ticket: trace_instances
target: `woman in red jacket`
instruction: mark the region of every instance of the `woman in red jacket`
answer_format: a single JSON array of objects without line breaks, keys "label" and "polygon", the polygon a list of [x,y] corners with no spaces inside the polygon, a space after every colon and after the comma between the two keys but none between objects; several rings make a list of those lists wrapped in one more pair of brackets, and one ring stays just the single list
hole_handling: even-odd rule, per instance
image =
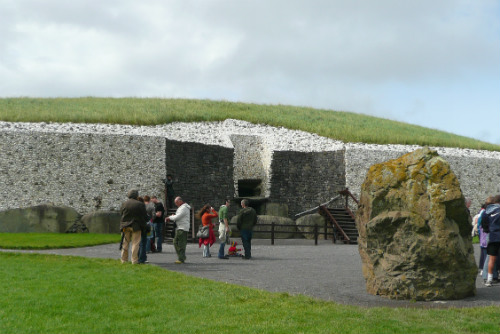
[{"label": "woman in red jacket", "polygon": [[201,219],[203,227],[208,226],[209,234],[207,238],[199,238],[199,248],[203,244],[204,248],[203,249],[203,257],[211,257],[210,250],[210,246],[212,246],[216,239],[213,230],[212,218],[218,217],[218,213],[208,203],[196,214],[197,219]]}]

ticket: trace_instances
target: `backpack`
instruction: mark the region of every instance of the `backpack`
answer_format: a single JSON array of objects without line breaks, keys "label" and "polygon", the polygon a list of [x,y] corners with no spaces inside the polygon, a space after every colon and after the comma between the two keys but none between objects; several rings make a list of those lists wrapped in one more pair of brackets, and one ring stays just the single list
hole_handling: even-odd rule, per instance
[{"label": "backpack", "polygon": [[483,230],[483,232],[488,233],[489,233],[489,215],[484,211],[481,215],[481,226]]}]

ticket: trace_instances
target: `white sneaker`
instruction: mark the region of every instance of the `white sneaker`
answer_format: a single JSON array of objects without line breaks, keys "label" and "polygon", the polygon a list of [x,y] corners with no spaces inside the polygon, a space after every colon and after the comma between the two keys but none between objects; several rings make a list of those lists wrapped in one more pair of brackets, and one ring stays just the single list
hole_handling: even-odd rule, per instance
[{"label": "white sneaker", "polygon": [[481,270],[479,275],[482,276],[483,274],[483,270]]},{"label": "white sneaker", "polygon": [[491,287],[492,285],[492,281],[491,280],[487,280],[485,283],[486,288],[487,287]]}]

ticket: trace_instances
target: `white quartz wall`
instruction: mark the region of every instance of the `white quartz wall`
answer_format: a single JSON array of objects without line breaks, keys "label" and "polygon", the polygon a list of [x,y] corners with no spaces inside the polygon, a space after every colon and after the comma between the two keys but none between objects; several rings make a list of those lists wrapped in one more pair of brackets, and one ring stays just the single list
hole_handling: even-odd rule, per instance
[{"label": "white quartz wall", "polygon": [[[461,186],[464,196],[472,200],[471,209],[472,214],[476,213],[479,209],[481,205],[488,196],[500,194],[500,152],[495,152],[476,150],[435,147],[430,148],[437,150],[438,154],[449,162],[452,170],[456,174]],[[397,158],[402,155],[420,148],[420,146],[390,145],[346,144],[345,158],[346,170],[346,185],[355,196],[359,198],[361,186],[365,179],[369,167],[374,164]]]},{"label": "white quartz wall", "polygon": [[[389,145],[346,144],[305,132],[254,124],[237,120],[227,120],[223,122],[201,123],[174,123],[150,127],[97,124],[18,123],[0,122],[0,210],[50,203],[72,206],[83,214],[95,210],[117,210],[131,187],[138,188],[142,194],[162,196],[163,192],[162,181],[169,167],[165,155],[166,139],[171,140],[218,146],[234,150],[234,160],[226,162],[234,167],[235,196],[238,192],[237,183],[238,179],[262,179],[264,195],[277,197],[281,194],[270,194],[274,175],[284,175],[271,169],[276,152],[287,152],[291,157],[314,152],[339,152],[341,157],[345,153],[345,180],[333,180],[338,185],[344,184],[359,198],[360,188],[370,165],[395,158],[420,147],[417,146]],[[500,152],[445,148],[434,148],[448,161],[459,180],[465,196],[472,199],[472,213],[476,211],[487,196],[500,193]],[[287,180],[279,180],[280,189],[285,185]],[[318,163],[314,168],[329,168]],[[338,176],[343,179],[343,172]],[[283,162],[275,166],[283,166]]]},{"label": "white quartz wall", "polygon": [[249,179],[262,181],[262,189],[264,193],[260,196],[269,196],[269,180],[270,164],[268,163],[269,159],[266,159],[265,154],[269,151],[266,146],[262,137],[261,136],[241,135],[233,135],[229,135],[234,147],[233,175],[235,182],[235,191],[234,196],[237,196],[238,192],[238,180],[244,180]]},{"label": "white quartz wall", "polygon": [[159,137],[70,133],[54,133],[26,131],[0,131],[0,203],[0,210],[38,205],[48,203],[70,206],[83,213],[99,210],[118,210],[121,204],[126,198],[127,191],[132,188],[138,189],[140,194],[163,195],[161,179],[166,174],[165,154],[156,154],[158,150],[165,152],[165,140]]}]

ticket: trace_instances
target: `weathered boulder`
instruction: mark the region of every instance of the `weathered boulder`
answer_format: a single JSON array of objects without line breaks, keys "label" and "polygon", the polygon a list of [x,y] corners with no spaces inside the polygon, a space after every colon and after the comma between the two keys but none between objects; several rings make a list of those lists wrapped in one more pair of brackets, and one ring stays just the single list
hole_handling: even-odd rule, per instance
[{"label": "weathered boulder", "polygon": [[120,233],[120,222],[121,216],[119,212],[113,211],[99,211],[84,215],[82,218],[82,222],[88,229],[89,233],[101,233],[105,234],[110,233]]},{"label": "weathered boulder", "polygon": [[313,214],[309,214],[301,217],[296,220],[297,229],[301,232],[306,239],[314,239],[314,226],[317,225],[318,227],[318,239],[323,240],[324,236],[325,218],[317,212]]},{"label": "weathered boulder", "polygon": [[288,217],[288,207],[286,204],[274,203],[266,203],[266,207],[265,214],[269,216],[273,216]]},{"label": "weathered boulder", "polygon": [[51,205],[40,205],[32,207],[13,209],[0,212],[0,232],[7,233],[26,233],[33,232],[44,233],[48,232],[57,233],[64,233],[76,222],[80,220],[81,215],[74,209],[69,207],[62,207]]},{"label": "weathered boulder", "polygon": [[[281,239],[292,238],[295,236],[296,228],[294,223],[292,219],[284,217],[264,215],[258,215],[257,218],[258,218],[257,223],[254,227],[254,235],[253,233],[254,238],[265,239],[271,239],[271,234],[270,234],[272,226],[270,224],[274,223],[277,225],[288,225],[286,226],[275,226],[275,231],[280,233],[275,234],[275,239]],[[231,226],[232,230],[232,237],[239,237],[240,234],[236,226],[237,216],[233,216],[230,223],[235,226]],[[257,233],[259,232],[267,232],[265,233]]]},{"label": "weathered boulder", "polygon": [[[267,239],[272,237],[270,233],[272,228],[271,224],[273,223],[276,224],[273,231],[277,232],[274,237],[277,239],[283,239],[292,238],[295,236],[296,228],[294,223],[292,219],[286,217],[266,215],[259,215],[257,224],[254,228],[254,235],[259,238]],[[265,233],[259,233],[255,234],[257,232],[267,232]],[[279,225],[287,225],[285,226],[277,226]]]},{"label": "weathered boulder", "polygon": [[475,295],[476,291],[475,284],[477,269],[474,259],[471,237],[471,219],[466,208],[458,180],[446,161],[439,156],[436,151],[424,148],[407,154],[399,158],[371,166],[362,187],[359,208],[357,212],[357,227],[359,231],[359,250],[363,265],[363,272],[368,292],[395,299],[438,300],[459,299]]}]

